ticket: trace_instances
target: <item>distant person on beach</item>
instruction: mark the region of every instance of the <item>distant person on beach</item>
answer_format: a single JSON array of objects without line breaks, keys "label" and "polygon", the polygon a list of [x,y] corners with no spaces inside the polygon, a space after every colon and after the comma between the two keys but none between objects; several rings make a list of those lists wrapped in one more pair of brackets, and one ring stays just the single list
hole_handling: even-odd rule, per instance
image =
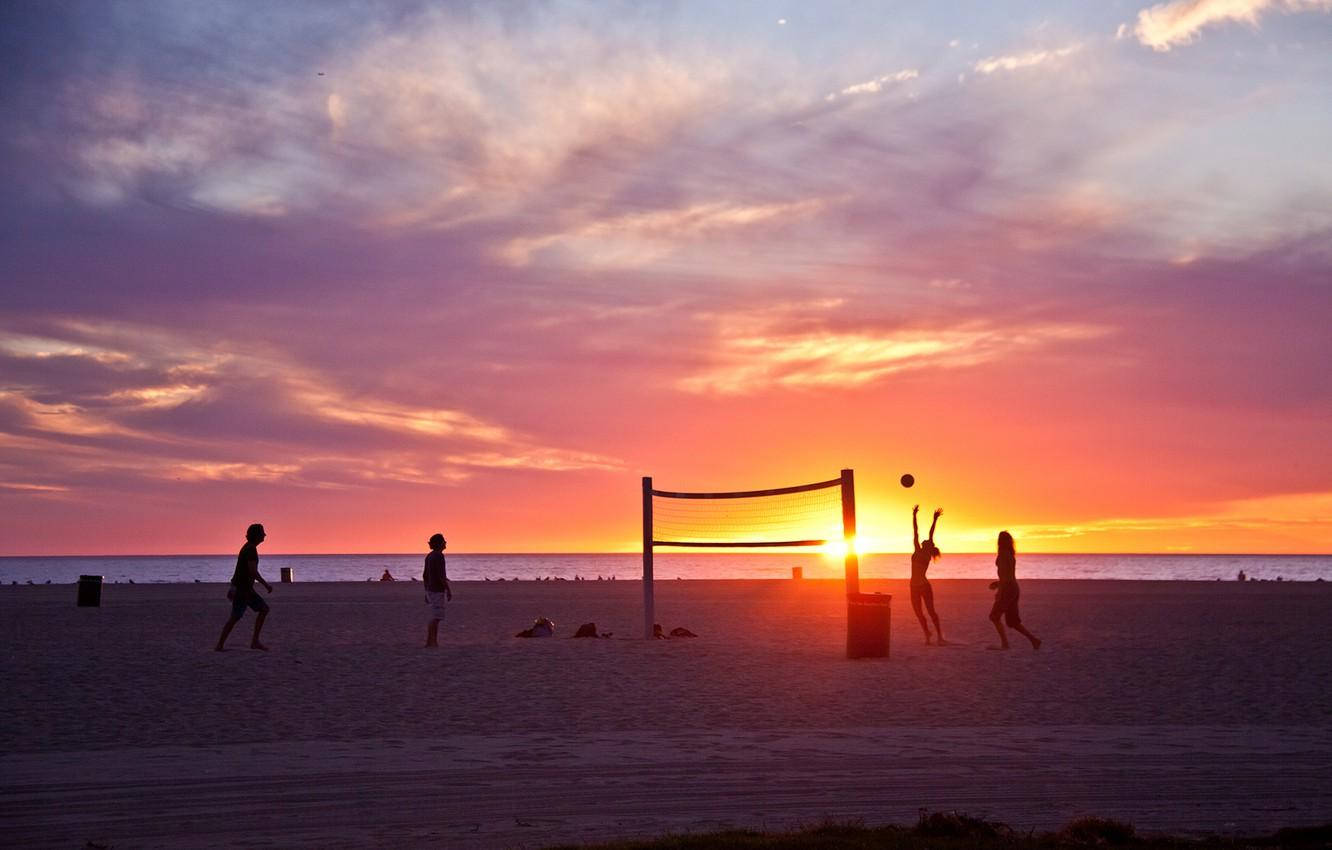
[{"label": "distant person on beach", "polygon": [[426,555],[424,563],[423,582],[425,586],[425,600],[428,607],[428,629],[425,647],[432,648],[439,646],[437,641],[439,622],[445,618],[445,603],[451,600],[451,589],[447,579],[445,558],[443,552],[446,546],[446,540],[442,534],[436,532],[427,540],[431,551]]},{"label": "distant person on beach", "polygon": [[1031,643],[1033,650],[1038,650],[1042,644],[1041,640],[1029,631],[1021,622],[1018,604],[1020,592],[1015,573],[1016,565],[1015,544],[1009,531],[1001,531],[998,536],[996,565],[998,572],[998,580],[990,584],[990,588],[996,591],[995,600],[989,616],[997,631],[1001,642],[999,646],[992,646],[991,649],[1006,650],[1010,648],[1004,624],[1026,637]]},{"label": "distant person on beach", "polygon": [[383,573],[380,578],[380,581],[385,582],[391,582],[396,580],[391,574],[387,567]]},{"label": "distant person on beach", "polygon": [[266,539],[266,533],[262,524],[256,523],[249,526],[246,533],[246,542],[239,552],[228,596],[232,602],[231,614],[222,631],[215,651],[224,651],[226,641],[233,628],[242,618],[247,607],[257,614],[250,648],[267,651],[267,647],[260,642],[260,634],[270,607],[258,594],[254,587],[256,581],[263,585],[271,595],[273,588],[260,574],[257,547]]},{"label": "distant person on beach", "polygon": [[925,609],[934,623],[938,646],[946,646],[939,618],[935,609],[933,591],[926,574],[931,562],[939,558],[942,554],[933,539],[938,520],[942,513],[942,508],[936,508],[927,539],[922,543],[919,538],[917,516],[920,505],[914,505],[912,513],[913,535],[914,550],[911,559],[910,597],[913,610],[925,634],[925,641],[928,646],[934,642],[924,613]]}]

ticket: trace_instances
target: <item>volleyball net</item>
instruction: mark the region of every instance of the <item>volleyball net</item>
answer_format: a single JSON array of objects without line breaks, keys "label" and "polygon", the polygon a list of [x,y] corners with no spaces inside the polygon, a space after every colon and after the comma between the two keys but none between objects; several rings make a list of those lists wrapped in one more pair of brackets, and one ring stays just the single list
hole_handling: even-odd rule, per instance
[{"label": "volleyball net", "polygon": [[858,560],[852,543],[855,535],[854,471],[845,468],[837,478],[806,484],[760,490],[728,492],[682,492],[654,489],[651,477],[643,478],[643,535],[645,638],[653,636],[653,552],[656,547],[734,548],[815,547],[835,541],[846,541],[846,573],[848,593],[858,591]]},{"label": "volleyball net", "polygon": [[730,493],[686,493],[652,490],[652,542],[654,546],[709,547],[785,547],[818,546],[843,537],[842,520],[841,478],[816,483],[768,490]]}]

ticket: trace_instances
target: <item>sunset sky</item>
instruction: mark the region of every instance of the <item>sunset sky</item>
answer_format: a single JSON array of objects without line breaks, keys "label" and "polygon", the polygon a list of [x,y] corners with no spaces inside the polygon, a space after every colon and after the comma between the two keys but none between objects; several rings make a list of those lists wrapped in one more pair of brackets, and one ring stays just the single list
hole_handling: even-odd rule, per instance
[{"label": "sunset sky", "polygon": [[25,2],[0,3],[0,309],[0,554],[190,553],[234,551],[248,522],[265,522],[270,552],[417,552],[430,532],[444,530],[452,551],[624,551],[638,547],[640,475],[669,490],[748,489],[819,481],[855,468],[863,549],[910,548],[910,504],[943,505],[945,550],[985,551],[1006,527],[1025,551],[1332,552],[1332,0],[1180,0],[1173,2],[474,3]]}]

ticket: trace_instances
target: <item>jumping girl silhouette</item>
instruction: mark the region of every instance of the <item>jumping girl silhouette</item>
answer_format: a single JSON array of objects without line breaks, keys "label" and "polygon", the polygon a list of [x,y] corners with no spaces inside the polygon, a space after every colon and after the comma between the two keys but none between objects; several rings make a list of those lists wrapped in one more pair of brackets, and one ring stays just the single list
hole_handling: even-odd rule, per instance
[{"label": "jumping girl silhouette", "polygon": [[941,556],[941,552],[934,542],[934,535],[937,522],[942,513],[942,508],[935,508],[928,538],[922,543],[919,538],[917,519],[919,505],[914,505],[912,513],[914,551],[911,560],[910,596],[913,609],[925,634],[925,641],[927,645],[934,643],[922,606],[927,610],[934,624],[937,637],[937,645],[946,645],[943,635],[939,617],[934,606],[933,590],[926,576],[930,563]]}]

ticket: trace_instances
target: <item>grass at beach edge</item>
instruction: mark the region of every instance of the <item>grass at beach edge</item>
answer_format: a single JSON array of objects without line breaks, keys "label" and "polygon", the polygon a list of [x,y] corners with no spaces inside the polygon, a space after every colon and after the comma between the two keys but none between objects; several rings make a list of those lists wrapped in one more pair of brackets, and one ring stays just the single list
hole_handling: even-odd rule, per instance
[{"label": "grass at beach edge", "polygon": [[1270,835],[1254,837],[1206,836],[1185,837],[1162,834],[1138,834],[1132,823],[1097,817],[1081,817],[1054,832],[1016,831],[999,822],[989,821],[954,812],[923,813],[916,826],[866,826],[858,822],[827,821],[785,832],[763,832],[747,830],[729,830],[706,833],[670,834],[657,838],[590,844],[553,846],[550,850],[787,850],[826,850],[832,848],[891,850],[1051,850],[1055,848],[1122,847],[1144,850],[1196,850],[1258,848],[1332,848],[1332,822],[1317,826],[1285,828]]}]

